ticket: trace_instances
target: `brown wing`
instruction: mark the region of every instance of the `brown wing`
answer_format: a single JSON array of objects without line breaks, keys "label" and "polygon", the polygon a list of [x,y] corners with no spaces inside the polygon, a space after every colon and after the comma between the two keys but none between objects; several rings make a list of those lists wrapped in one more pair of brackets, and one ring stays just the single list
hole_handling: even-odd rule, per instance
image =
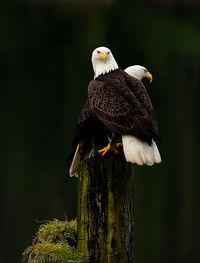
[{"label": "brown wing", "polygon": [[136,137],[149,142],[153,138],[155,137],[155,128],[150,114],[148,111],[137,98],[134,94],[132,90],[128,88],[126,81],[121,72],[117,72],[119,73],[111,79],[110,78],[111,75],[107,74],[108,78],[105,76],[92,81],[89,85],[88,92],[89,104],[92,110],[96,115],[109,130],[114,133],[123,135],[127,134],[136,136]]},{"label": "brown wing", "polygon": [[72,144],[72,148],[76,147],[79,142],[86,139],[90,137],[93,142],[95,146],[103,144],[107,142],[107,138],[104,131],[104,128],[101,122],[95,117],[93,112],[91,110],[88,100],[87,100],[84,105],[80,114],[75,133]]},{"label": "brown wing", "polygon": [[145,87],[142,82],[131,76],[125,72],[126,71],[120,70],[124,73],[122,73],[124,76],[126,80],[126,82],[128,86],[133,92],[136,97],[140,102],[146,110],[151,118],[151,120],[154,126],[155,131],[157,132],[158,130],[157,120],[156,115],[153,108],[152,104]]},{"label": "brown wing", "polygon": [[67,162],[73,159],[76,149],[77,145],[80,144],[80,149],[82,156],[83,160],[84,158],[84,154],[86,154],[90,152],[92,148],[97,147],[108,144],[108,141],[102,122],[94,116],[94,114],[91,110],[88,100],[87,100],[84,105],[80,114],[78,122],[76,128],[75,133],[72,144],[72,151],[68,156],[66,160]]}]

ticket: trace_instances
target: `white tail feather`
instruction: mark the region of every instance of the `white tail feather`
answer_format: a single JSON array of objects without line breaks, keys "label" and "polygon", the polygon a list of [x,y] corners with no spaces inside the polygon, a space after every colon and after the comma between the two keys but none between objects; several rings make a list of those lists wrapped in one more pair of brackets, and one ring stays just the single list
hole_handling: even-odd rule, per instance
[{"label": "white tail feather", "polygon": [[81,152],[81,144],[78,144],[72,161],[71,165],[69,170],[70,176],[71,177],[75,176],[78,177],[78,166],[80,162],[80,161],[84,160],[88,158],[92,155],[93,151],[93,148],[89,149],[84,149],[84,154],[81,154],[82,150]]},{"label": "white tail feather", "polygon": [[71,177],[76,176],[77,178],[78,174],[78,166],[81,159],[81,154],[79,150],[79,146],[80,147],[78,143],[73,159],[69,170],[70,176]]},{"label": "white tail feather", "polygon": [[154,153],[154,157],[155,163],[161,163],[162,162],[160,154],[156,144],[154,141],[155,140],[152,140],[152,144],[151,147]]},{"label": "white tail feather", "polygon": [[145,164],[149,166],[151,166],[155,163],[161,163],[161,158],[156,144],[152,139],[152,145],[150,146],[145,142],[133,136],[129,135],[124,135],[123,137],[122,135],[122,140],[124,152],[125,157],[128,162],[135,163],[139,165],[143,165]]}]

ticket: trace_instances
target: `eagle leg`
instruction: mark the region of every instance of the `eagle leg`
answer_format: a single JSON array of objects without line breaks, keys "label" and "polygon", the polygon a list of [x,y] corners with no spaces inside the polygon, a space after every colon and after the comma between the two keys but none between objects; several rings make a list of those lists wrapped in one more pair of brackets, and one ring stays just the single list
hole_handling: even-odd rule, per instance
[{"label": "eagle leg", "polygon": [[123,147],[123,144],[121,143],[117,143],[116,147],[118,148],[119,147]]},{"label": "eagle leg", "polygon": [[108,151],[112,151],[116,154],[118,154],[119,153],[117,149],[109,143],[107,146],[102,149],[98,151],[98,153],[102,153],[102,156],[106,156],[105,155]]}]

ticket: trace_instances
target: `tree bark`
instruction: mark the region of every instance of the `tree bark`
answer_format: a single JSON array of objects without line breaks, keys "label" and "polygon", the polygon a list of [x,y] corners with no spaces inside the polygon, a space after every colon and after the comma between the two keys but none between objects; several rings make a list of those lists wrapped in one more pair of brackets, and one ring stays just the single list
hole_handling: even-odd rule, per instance
[{"label": "tree bark", "polygon": [[97,156],[91,158],[81,163],[79,173],[79,195],[78,200],[79,204],[78,219],[78,248],[84,252],[88,253],[89,257],[91,263],[133,263],[134,261],[133,245],[134,239],[134,180],[133,165],[125,161],[122,155],[107,154],[105,157]]}]

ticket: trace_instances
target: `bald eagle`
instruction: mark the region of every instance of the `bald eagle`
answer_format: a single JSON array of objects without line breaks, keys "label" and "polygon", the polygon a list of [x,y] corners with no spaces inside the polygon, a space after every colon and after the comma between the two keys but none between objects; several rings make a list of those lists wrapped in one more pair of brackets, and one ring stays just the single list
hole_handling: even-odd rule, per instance
[{"label": "bald eagle", "polygon": [[82,110],[78,123],[72,147],[76,148],[70,170],[70,176],[77,175],[78,171],[78,163],[90,156],[95,145],[104,145],[108,143],[108,146],[99,151],[103,156],[110,150],[118,153],[114,145],[118,138],[122,136],[122,141],[125,157],[127,161],[141,165],[151,165],[161,162],[161,158],[155,142],[160,140],[155,113],[145,88],[141,81],[145,77],[149,78],[152,82],[152,76],[147,69],[139,65],[129,67],[124,71],[119,68],[110,50],[104,47],[101,47],[94,50],[92,54],[92,62],[95,76],[93,81],[90,82],[88,89],[88,98]]}]

